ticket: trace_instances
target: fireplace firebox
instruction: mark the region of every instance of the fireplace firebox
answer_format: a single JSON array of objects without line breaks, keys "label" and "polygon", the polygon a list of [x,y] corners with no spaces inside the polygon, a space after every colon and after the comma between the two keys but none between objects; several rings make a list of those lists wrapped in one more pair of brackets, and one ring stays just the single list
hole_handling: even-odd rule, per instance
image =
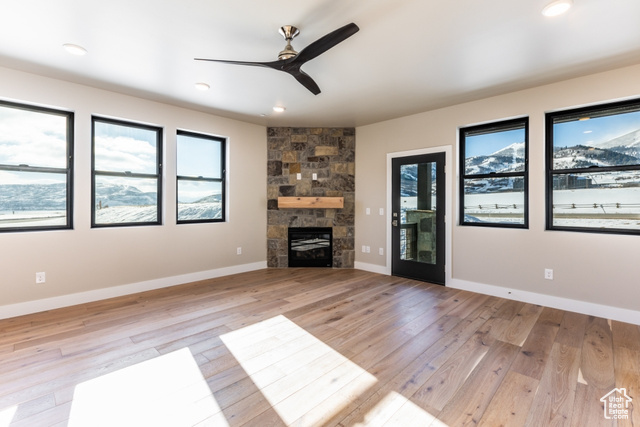
[{"label": "fireplace firebox", "polygon": [[288,263],[289,267],[332,267],[333,256],[332,237],[332,228],[328,227],[306,227],[302,228],[288,228]]}]

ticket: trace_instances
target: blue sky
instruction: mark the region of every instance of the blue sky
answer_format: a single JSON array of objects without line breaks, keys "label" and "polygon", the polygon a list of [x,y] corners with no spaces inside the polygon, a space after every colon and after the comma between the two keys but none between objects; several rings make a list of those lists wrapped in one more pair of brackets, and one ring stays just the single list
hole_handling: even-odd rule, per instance
[{"label": "blue sky", "polygon": [[466,137],[465,155],[467,158],[482,155],[489,155],[512,144],[524,142],[525,136],[524,128],[512,130],[472,136]]},{"label": "blue sky", "polygon": [[640,111],[636,112],[593,118],[586,120],[578,120],[569,122],[554,124],[554,146],[559,147],[582,145],[596,145],[640,129]]},{"label": "blue sky", "polygon": [[203,138],[198,138],[185,135],[178,135],[177,140],[177,174],[181,176],[191,176],[196,177],[201,176],[211,178],[220,178],[220,162],[219,155],[221,142]]}]

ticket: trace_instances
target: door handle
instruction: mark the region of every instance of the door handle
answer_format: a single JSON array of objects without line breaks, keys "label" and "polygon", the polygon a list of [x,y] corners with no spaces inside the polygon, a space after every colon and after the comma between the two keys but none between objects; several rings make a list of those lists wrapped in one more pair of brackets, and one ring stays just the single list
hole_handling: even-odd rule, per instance
[{"label": "door handle", "polygon": [[393,226],[396,227],[398,226],[398,222],[397,220],[393,220],[392,223]]}]

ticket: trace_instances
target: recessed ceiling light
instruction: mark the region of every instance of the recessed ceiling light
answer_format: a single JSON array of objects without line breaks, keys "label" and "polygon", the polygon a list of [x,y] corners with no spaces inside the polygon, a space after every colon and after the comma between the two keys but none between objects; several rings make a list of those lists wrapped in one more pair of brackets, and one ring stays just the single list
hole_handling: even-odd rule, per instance
[{"label": "recessed ceiling light", "polygon": [[542,9],[542,14],[548,17],[552,17],[560,15],[566,12],[571,8],[572,4],[572,0],[557,0],[550,3]]},{"label": "recessed ceiling light", "polygon": [[67,43],[63,45],[64,49],[69,53],[74,55],[81,56],[87,54],[87,50],[81,46]]},{"label": "recessed ceiling light", "polygon": [[273,109],[274,112],[276,112],[280,113],[285,111],[286,109],[285,107],[281,106],[274,106]]},{"label": "recessed ceiling light", "polygon": [[198,90],[202,91],[206,91],[210,89],[210,85],[207,84],[203,82],[199,82],[195,84],[195,88]]}]

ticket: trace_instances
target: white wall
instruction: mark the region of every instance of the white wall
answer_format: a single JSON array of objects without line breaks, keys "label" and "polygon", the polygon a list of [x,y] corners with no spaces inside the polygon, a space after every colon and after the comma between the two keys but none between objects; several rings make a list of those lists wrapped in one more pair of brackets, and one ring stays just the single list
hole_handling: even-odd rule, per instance
[{"label": "white wall", "polygon": [[[0,318],[80,302],[266,266],[266,128],[146,100],[8,69],[0,68],[0,95],[2,99],[55,107],[75,112],[74,230],[0,233]],[[90,229],[91,188],[91,157],[90,120],[92,114],[157,125],[164,128],[164,226],[154,226]],[[176,128],[228,137],[227,183],[228,187],[228,220],[224,223],[176,225],[175,202],[175,176],[176,172],[175,139]],[[46,272],[46,284],[35,285],[35,272]],[[242,255],[236,255],[236,247],[242,247]]]},{"label": "white wall", "polygon": [[[379,207],[386,207],[386,153],[440,146],[453,146],[454,176],[448,176],[454,190],[448,197],[453,206],[452,236],[452,280],[447,285],[491,293],[615,318],[615,312],[624,320],[640,323],[640,300],[637,296],[640,279],[640,236],[545,231],[544,112],[640,96],[640,65],[638,65],[491,98],[357,128],[356,173],[356,249],[368,244],[372,249],[370,254],[356,253],[356,266],[374,271],[389,270],[385,256],[378,255],[378,247],[388,248],[386,237],[389,217],[377,215]],[[458,193],[457,139],[459,127],[516,117],[530,116],[529,161],[530,226],[528,230],[472,227],[460,227],[457,211]],[[542,273],[546,267],[554,269],[554,281],[545,280]],[[365,215],[365,207],[370,207],[374,215]]]}]

